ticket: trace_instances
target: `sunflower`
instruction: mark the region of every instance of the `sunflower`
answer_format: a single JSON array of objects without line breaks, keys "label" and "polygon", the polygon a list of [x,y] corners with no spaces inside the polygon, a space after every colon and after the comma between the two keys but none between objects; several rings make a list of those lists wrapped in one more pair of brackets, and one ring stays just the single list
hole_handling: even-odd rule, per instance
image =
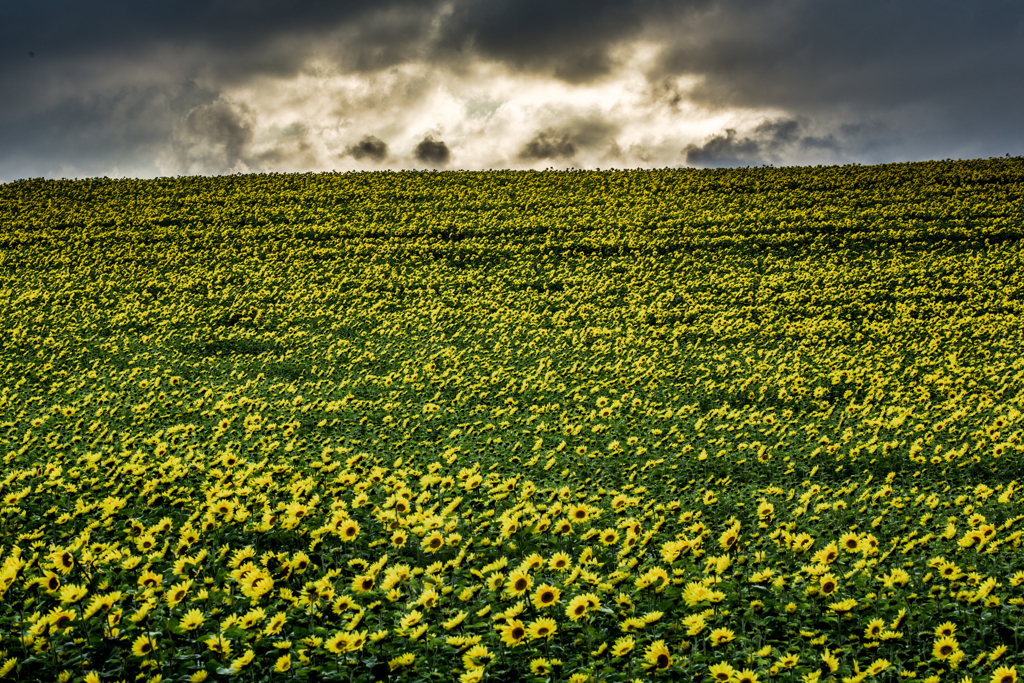
[{"label": "sunflower", "polygon": [[617,639],[614,644],[612,650],[612,656],[616,658],[624,656],[633,650],[635,645],[635,642],[633,636],[624,636]]},{"label": "sunflower", "polygon": [[561,596],[561,592],[558,588],[545,583],[538,586],[532,597],[532,604],[538,609],[544,609],[558,603]]},{"label": "sunflower", "polygon": [[573,529],[572,525],[569,520],[562,519],[557,522],[552,530],[553,534],[564,535],[572,533]]},{"label": "sunflower", "polygon": [[938,639],[933,646],[932,654],[934,658],[941,660],[949,659],[959,648],[959,643],[955,638],[946,636]]},{"label": "sunflower", "polygon": [[362,574],[357,576],[352,580],[351,589],[357,593],[364,593],[372,591],[375,586],[375,577],[371,575]]},{"label": "sunflower", "polygon": [[850,531],[842,535],[839,542],[840,546],[849,553],[857,552],[860,547],[860,536],[855,532]]},{"label": "sunflower", "polygon": [[573,621],[577,621],[585,615],[588,609],[589,601],[586,595],[577,595],[568,604],[565,611],[566,615]]},{"label": "sunflower", "polygon": [[727,628],[717,628],[712,631],[710,635],[710,639],[713,646],[718,646],[718,645],[733,641],[735,638],[733,631]]},{"label": "sunflower", "polygon": [[49,622],[56,631],[60,631],[68,627],[71,621],[75,620],[76,613],[72,611],[56,609],[47,615]]},{"label": "sunflower", "polygon": [[530,661],[530,669],[534,676],[545,677],[552,673],[553,669],[550,660],[543,658],[536,658]]},{"label": "sunflower", "polygon": [[463,664],[466,669],[472,669],[481,668],[487,665],[493,658],[493,656],[486,646],[479,644],[475,644],[463,654]]},{"label": "sunflower", "polygon": [[144,589],[149,588],[158,588],[162,583],[163,577],[149,570],[145,570],[138,580],[139,587]]},{"label": "sunflower", "polygon": [[733,547],[739,538],[739,529],[736,527],[732,527],[724,532],[719,539],[719,543],[721,548],[728,551]]},{"label": "sunflower", "polygon": [[689,582],[683,592],[683,597],[688,607],[692,607],[711,599],[712,591],[700,582]]},{"label": "sunflower", "polygon": [[156,540],[152,535],[146,534],[136,538],[136,546],[139,552],[143,553],[147,553],[153,550],[156,545]]},{"label": "sunflower", "polygon": [[367,630],[362,631],[350,631],[347,649],[348,652],[358,651],[363,648],[367,640]]},{"label": "sunflower", "polygon": [[63,604],[72,604],[77,602],[84,598],[88,593],[88,590],[81,585],[69,584],[61,587],[59,594],[60,602]]},{"label": "sunflower", "polygon": [[822,576],[819,580],[819,585],[821,593],[826,596],[831,596],[838,589],[838,581],[835,576],[829,573]]},{"label": "sunflower", "polygon": [[236,673],[252,662],[255,656],[253,649],[248,649],[242,656],[236,659],[231,662],[231,668]]},{"label": "sunflower", "polygon": [[866,670],[867,676],[875,676],[877,675],[886,669],[891,665],[891,661],[881,658],[874,661]]},{"label": "sunflower", "polygon": [[549,568],[556,571],[562,572],[566,570],[571,566],[572,562],[571,558],[565,553],[561,552],[557,552],[549,559],[548,564]]},{"label": "sunflower", "polygon": [[346,542],[354,540],[357,538],[360,532],[360,526],[355,520],[347,519],[340,526],[337,533],[341,540]]},{"label": "sunflower", "polygon": [[491,591],[498,591],[504,583],[505,579],[504,575],[500,572],[493,572],[486,578],[486,584]]},{"label": "sunflower", "polygon": [[74,568],[74,556],[68,551],[61,548],[57,548],[51,553],[49,557],[51,565],[54,569],[62,574],[66,575]]},{"label": "sunflower", "polygon": [[442,535],[439,531],[435,530],[423,538],[421,546],[425,553],[430,554],[434,553],[440,550],[444,547],[444,540]]},{"label": "sunflower", "polygon": [[645,668],[659,671],[667,669],[672,665],[673,661],[670,652],[665,644],[664,640],[658,640],[648,646],[645,652],[644,657],[646,661]]},{"label": "sunflower", "polygon": [[344,631],[339,631],[330,637],[324,644],[324,648],[329,652],[333,654],[342,654],[347,650],[349,642],[349,634]]},{"label": "sunflower", "polygon": [[934,634],[937,638],[950,638],[955,636],[957,627],[955,623],[947,621],[941,624],[935,629]]},{"label": "sunflower", "polygon": [[718,683],[727,683],[733,676],[736,670],[731,665],[724,661],[717,664],[711,665],[709,668],[709,673],[714,681]]},{"label": "sunflower", "polygon": [[502,642],[510,647],[514,647],[524,642],[527,636],[527,631],[523,622],[518,619],[509,619],[506,623],[500,630]]},{"label": "sunflower", "polygon": [[248,630],[263,621],[266,617],[266,614],[262,607],[257,607],[244,614],[238,623],[243,630]]},{"label": "sunflower", "polygon": [[513,597],[520,597],[530,589],[532,581],[528,573],[520,569],[515,569],[510,574],[505,587],[508,594]]},{"label": "sunflower", "polygon": [[154,643],[148,635],[141,635],[135,639],[132,645],[132,654],[137,657],[146,657],[153,653],[156,648]]},{"label": "sunflower", "polygon": [[279,673],[288,672],[291,668],[291,655],[290,653],[279,656],[274,667],[274,671]]},{"label": "sunflower", "polygon": [[799,660],[799,655],[789,654],[787,653],[785,656],[781,657],[777,664],[781,668],[787,669],[791,669],[795,667]]},{"label": "sunflower", "polygon": [[1009,667],[1003,666],[995,670],[991,676],[990,683],[1016,683],[1017,679],[1017,673],[1014,667]]},{"label": "sunflower", "polygon": [[460,611],[450,619],[442,623],[442,627],[446,630],[450,630],[462,624],[468,614],[464,611]]},{"label": "sunflower", "polygon": [[524,558],[519,567],[525,571],[534,571],[543,567],[545,563],[542,555],[535,552]]},{"label": "sunflower", "polygon": [[112,607],[115,601],[121,597],[118,592],[116,596],[111,594],[99,596],[93,596],[82,615],[82,619],[89,619],[99,613],[109,611]]},{"label": "sunflower", "polygon": [[276,635],[280,633],[287,620],[287,615],[283,612],[278,612],[269,620],[263,630],[264,635]]},{"label": "sunflower", "polygon": [[273,589],[274,583],[273,579],[266,572],[259,570],[251,570],[240,580],[242,593],[247,597],[253,599],[257,599],[265,595]]},{"label": "sunflower", "polygon": [[403,629],[409,629],[419,624],[422,619],[422,613],[417,610],[413,610],[401,618],[400,624]]},{"label": "sunflower", "polygon": [[578,504],[569,507],[568,516],[573,522],[586,522],[590,516],[590,510],[588,506],[584,504]]},{"label": "sunflower", "polygon": [[608,528],[600,533],[600,542],[605,546],[610,546],[615,544],[619,538],[618,532],[613,528]]},{"label": "sunflower", "polygon": [[704,616],[701,614],[693,614],[683,618],[683,624],[687,629],[687,635],[692,636],[698,635],[700,633],[706,628],[706,622]]},{"label": "sunflower", "polygon": [[551,638],[557,631],[557,624],[553,619],[547,618],[540,618],[531,622],[527,627],[527,634],[531,641],[543,638]]},{"label": "sunflower", "polygon": [[753,671],[749,669],[744,669],[736,673],[732,683],[759,683],[759,676]]},{"label": "sunflower", "polygon": [[310,566],[310,559],[306,553],[301,551],[298,551],[292,555],[289,563],[293,571],[300,574],[304,572]]},{"label": "sunflower", "polygon": [[164,599],[169,607],[174,607],[181,603],[184,599],[192,585],[192,580],[188,580],[178,583],[170,587],[164,597]]},{"label": "sunflower", "polygon": [[183,616],[179,622],[179,626],[182,630],[189,631],[193,631],[199,627],[205,620],[203,612],[198,609],[192,609]]},{"label": "sunflower", "polygon": [[[625,633],[636,633],[645,628],[647,624],[642,618],[636,617],[629,617],[620,623],[620,629]],[[692,615],[686,618],[696,617],[702,619],[701,615]]]},{"label": "sunflower", "polygon": [[58,591],[62,585],[59,577],[54,572],[47,570],[41,578],[37,579],[38,584],[48,593],[52,594]]},{"label": "sunflower", "polygon": [[885,627],[884,621],[878,618],[870,620],[864,632],[864,638],[874,639],[878,638]]},{"label": "sunflower", "polygon": [[812,558],[812,562],[819,564],[830,564],[838,558],[839,554],[838,548],[835,542],[832,542],[827,545],[816,552]]},{"label": "sunflower", "polygon": [[416,655],[414,653],[408,652],[389,660],[388,665],[391,672],[405,666],[410,666],[414,663]]}]

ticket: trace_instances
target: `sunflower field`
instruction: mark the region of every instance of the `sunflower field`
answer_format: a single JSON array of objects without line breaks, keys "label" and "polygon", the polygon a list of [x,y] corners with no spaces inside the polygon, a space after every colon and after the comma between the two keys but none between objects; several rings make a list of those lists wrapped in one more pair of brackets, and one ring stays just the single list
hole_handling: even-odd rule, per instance
[{"label": "sunflower field", "polygon": [[1015,683],[1024,670],[1024,158],[859,166],[568,172],[408,172],[18,181],[0,186],[0,679],[22,681],[439,681],[794,683],[888,681]]}]

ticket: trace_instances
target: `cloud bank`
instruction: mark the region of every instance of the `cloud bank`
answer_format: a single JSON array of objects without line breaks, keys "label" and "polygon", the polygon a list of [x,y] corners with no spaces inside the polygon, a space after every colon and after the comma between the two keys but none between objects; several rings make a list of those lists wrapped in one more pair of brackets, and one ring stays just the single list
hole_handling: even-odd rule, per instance
[{"label": "cloud bank", "polygon": [[147,3],[50,1],[7,4],[0,17],[0,181],[32,176],[219,174],[232,172],[436,168],[444,169],[711,166],[858,163],[1024,154],[1024,129],[1018,124],[1024,93],[1024,14],[1009,0],[974,3],[937,1],[684,0],[396,0],[286,3],[282,1],[196,0]]}]

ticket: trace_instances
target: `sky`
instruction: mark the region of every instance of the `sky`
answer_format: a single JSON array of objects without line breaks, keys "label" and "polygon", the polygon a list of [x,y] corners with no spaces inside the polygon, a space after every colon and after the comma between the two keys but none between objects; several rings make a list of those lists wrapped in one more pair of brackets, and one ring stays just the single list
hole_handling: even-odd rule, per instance
[{"label": "sky", "polygon": [[32,177],[145,177],[227,173],[423,169],[662,168],[863,164],[1024,154],[1024,8],[1018,0],[553,0],[93,0],[0,0],[0,182]]}]

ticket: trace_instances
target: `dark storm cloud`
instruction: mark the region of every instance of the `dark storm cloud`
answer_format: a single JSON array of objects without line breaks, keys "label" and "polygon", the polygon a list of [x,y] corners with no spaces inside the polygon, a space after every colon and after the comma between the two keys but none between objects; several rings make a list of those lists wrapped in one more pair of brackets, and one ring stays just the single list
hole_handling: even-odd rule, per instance
[{"label": "dark storm cloud", "polygon": [[386,143],[375,136],[367,135],[362,138],[359,143],[347,147],[345,153],[350,156],[358,160],[368,159],[377,162],[383,161],[386,157],[388,152],[388,147]]},{"label": "dark storm cloud", "polygon": [[447,164],[450,158],[450,151],[444,141],[435,140],[432,136],[428,136],[417,144],[414,150],[414,155],[417,160],[423,163],[433,166],[443,166]]},{"label": "dark storm cloud", "polygon": [[[721,2],[712,13],[689,15],[670,28],[686,39],[672,40],[667,30],[660,31],[670,45],[651,77],[685,72],[702,78],[687,98],[710,108],[771,107],[815,118],[878,127],[902,129],[901,140],[887,140],[890,156],[932,154],[938,158],[955,148],[974,148],[976,154],[993,152],[1010,142],[1019,152],[1024,141],[1018,114],[1024,104],[1024,18],[1020,3],[1007,0],[974,3],[867,0],[824,2],[796,0],[769,2]],[[850,142],[853,153],[881,142],[879,137]]]},{"label": "dark storm cloud", "polygon": [[654,14],[663,13],[659,6],[673,4],[647,1],[567,0],[556,2],[549,0],[481,0],[457,3],[443,30],[444,43],[472,49],[486,58],[497,60],[519,69],[544,73],[569,82],[584,82],[607,74],[613,64],[608,49],[618,41],[641,33]]},{"label": "dark storm cloud", "polygon": [[217,174],[227,172],[244,164],[247,148],[253,137],[251,113],[244,107],[234,106],[224,100],[196,107],[189,111],[173,132],[172,157],[170,164],[183,174]]},{"label": "dark storm cloud", "polygon": [[713,136],[701,146],[690,144],[684,150],[686,164],[690,166],[705,167],[731,167],[761,163],[761,146],[757,141],[749,138],[737,138],[735,129],[727,129],[724,135]]},{"label": "dark storm cloud", "polygon": [[519,153],[520,159],[531,160],[557,159],[570,158],[576,154],[577,149],[567,133],[560,135],[551,128],[538,133],[528,142],[522,148]]},{"label": "dark storm cloud", "polygon": [[812,149],[837,151],[842,147],[834,135],[821,136],[801,135],[804,124],[795,119],[777,119],[762,122],[747,135],[740,137],[735,129],[726,129],[723,134],[711,136],[702,145],[690,144],[683,149],[686,165],[701,167],[732,167],[776,163],[786,152]]},{"label": "dark storm cloud", "polygon": [[[152,169],[159,149],[181,164],[207,168],[247,160],[262,114],[254,110],[247,125],[254,137],[238,147],[235,129],[202,119],[222,110],[221,95],[269,77],[284,80],[316,75],[315,59],[340,73],[373,74],[410,64],[465,75],[478,60],[496,62],[511,72],[580,85],[597,82],[623,67],[621,45],[637,39],[663,48],[638,85],[651,93],[650,105],[693,115],[692,102],[710,112],[769,111],[803,123],[798,139],[784,139],[787,131],[728,131],[687,149],[697,159],[765,160],[777,149],[795,155],[825,151],[864,162],[1024,152],[1019,113],[1024,107],[1024,15],[1017,0],[964,3],[951,0],[835,0],[388,0],[308,1],[180,0],[173,2],[44,0],[0,5],[0,179],[66,166]],[[579,152],[588,145],[580,133],[548,118],[523,122],[516,141],[552,124]],[[395,90],[361,100],[359,107],[416,108],[419,96],[411,85],[405,99]],[[275,146],[279,159],[295,150],[294,164],[310,137]],[[525,154],[564,154],[565,148],[539,139]],[[522,143],[496,141],[512,159]],[[679,77],[695,77],[695,85],[684,85]],[[615,128],[614,111],[604,121]],[[461,144],[446,132],[449,145]]]}]

